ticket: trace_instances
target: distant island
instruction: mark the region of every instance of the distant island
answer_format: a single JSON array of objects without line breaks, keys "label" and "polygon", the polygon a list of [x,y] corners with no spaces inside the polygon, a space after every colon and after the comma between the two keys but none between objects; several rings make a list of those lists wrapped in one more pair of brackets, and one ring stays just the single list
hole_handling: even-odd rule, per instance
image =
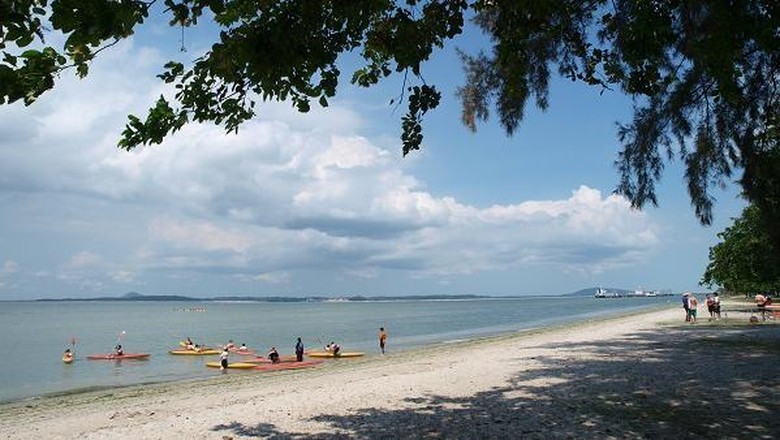
[{"label": "distant island", "polygon": [[170,302],[174,301],[185,302],[350,302],[373,301],[418,300],[441,300],[498,298],[493,296],[475,295],[423,295],[401,296],[367,296],[357,295],[353,296],[333,297],[316,296],[300,297],[269,296],[263,297],[241,296],[221,296],[201,298],[178,295],[146,295],[135,292],[129,292],[123,295],[116,297],[72,298],[38,299],[34,301],[41,302],[88,301],[151,301]]},{"label": "distant island", "polygon": [[[51,299],[45,298],[33,300],[40,302],[89,301],[127,301],[190,302],[261,302],[284,303],[307,302],[348,302],[381,301],[428,300],[457,300],[480,299],[524,298],[529,295],[500,296],[465,294],[467,295],[447,295],[439,294],[399,296],[371,296],[357,295],[332,297],[322,296],[299,296],[295,297],[279,296],[218,296],[203,298],[172,294],[152,295],[147,295],[136,292],[129,292],[119,296],[108,297],[110,296],[83,298],[57,298]],[[550,296],[610,298],[632,297],[669,296],[674,295],[669,291],[650,291],[613,288],[592,287],[561,295],[546,295]]]}]

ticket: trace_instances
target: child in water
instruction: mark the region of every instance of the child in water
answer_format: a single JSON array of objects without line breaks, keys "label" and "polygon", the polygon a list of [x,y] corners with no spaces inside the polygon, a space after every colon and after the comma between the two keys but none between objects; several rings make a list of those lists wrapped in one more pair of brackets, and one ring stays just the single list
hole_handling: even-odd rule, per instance
[{"label": "child in water", "polygon": [[228,366],[228,362],[229,352],[227,348],[228,347],[225,347],[220,355],[220,368],[221,370],[225,370]]}]

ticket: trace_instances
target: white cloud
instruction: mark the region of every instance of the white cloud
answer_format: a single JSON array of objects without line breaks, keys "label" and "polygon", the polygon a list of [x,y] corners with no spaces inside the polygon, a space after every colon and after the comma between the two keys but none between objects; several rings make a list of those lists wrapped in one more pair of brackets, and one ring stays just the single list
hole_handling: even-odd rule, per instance
[{"label": "white cloud", "polygon": [[[406,163],[366,138],[352,134],[362,125],[361,116],[335,101],[327,111],[295,116],[282,103],[263,106],[260,117],[244,125],[237,135],[225,135],[220,127],[191,124],[159,146],[142,147],[128,153],[114,147],[127,113],[140,111],[165,89],[151,79],[163,59],[157,53],[127,45],[115,55],[95,63],[86,85],[66,80],[39,104],[29,108],[3,107],[0,128],[12,134],[0,141],[0,177],[0,190],[74,194],[105,201],[108,208],[133,205],[148,215],[118,220],[117,229],[134,233],[133,248],[112,249],[111,243],[102,245],[100,254],[81,250],[56,270],[58,279],[89,289],[101,289],[112,283],[140,283],[151,269],[170,270],[170,276],[183,277],[182,271],[209,274],[226,274],[271,284],[293,283],[296,270],[328,268],[358,279],[375,279],[381,270],[403,271],[417,277],[441,277],[444,283],[455,275],[547,265],[569,271],[594,273],[638,263],[658,243],[654,225],[645,214],[632,210],[624,199],[582,185],[563,200],[536,200],[486,207],[470,205],[425,189],[424,184],[405,170]],[[115,63],[127,58],[140,59],[140,63]],[[2,273],[16,269],[6,262]]]},{"label": "white cloud", "polygon": [[358,270],[348,269],[343,272],[352,277],[367,279],[373,279],[378,277],[378,271],[374,268],[366,268]]},{"label": "white cloud", "polygon": [[120,270],[114,271],[109,273],[109,277],[114,281],[120,283],[127,284],[131,284],[136,282],[136,273],[129,271]]},{"label": "white cloud", "polygon": [[250,238],[237,231],[227,231],[205,222],[200,222],[188,224],[168,219],[161,218],[152,220],[149,226],[150,240],[161,242],[166,246],[172,246],[196,251],[230,251],[236,253],[244,253],[250,246]]},{"label": "white cloud", "polygon": [[59,267],[56,274],[56,278],[61,281],[72,285],[76,285],[83,289],[94,290],[98,290],[104,284],[97,279],[100,278],[108,265],[102,257],[96,254],[86,251],[80,251],[71,257]]},{"label": "white cloud", "polygon": [[6,260],[3,265],[1,270],[0,268],[0,275],[9,275],[14,273],[17,272],[18,268],[18,264],[16,261],[10,260]]},{"label": "white cloud", "polygon": [[87,269],[96,268],[104,266],[104,262],[103,258],[96,254],[86,251],[81,251],[71,257],[64,266],[73,269]]},{"label": "white cloud", "polygon": [[285,284],[290,282],[291,277],[290,273],[286,272],[274,272],[268,273],[259,274],[253,277],[254,280],[263,282],[271,284]]}]

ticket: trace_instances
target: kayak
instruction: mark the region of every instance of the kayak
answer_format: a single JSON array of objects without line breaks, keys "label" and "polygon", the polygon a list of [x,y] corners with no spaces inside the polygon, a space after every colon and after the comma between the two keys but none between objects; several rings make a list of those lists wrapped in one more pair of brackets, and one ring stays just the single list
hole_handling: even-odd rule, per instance
[{"label": "kayak", "polygon": [[122,355],[118,355],[112,353],[108,354],[104,354],[88,355],[86,359],[95,360],[113,360],[136,359],[141,360],[150,358],[150,354],[146,353],[126,353]]},{"label": "kayak", "polygon": [[[257,365],[253,363],[239,362],[229,362],[227,368],[232,369],[251,369],[256,367]],[[221,368],[221,363],[216,361],[212,362],[207,362],[205,366],[212,368]]]},{"label": "kayak", "polygon": [[62,360],[65,364],[70,364],[72,363],[74,359],[73,356],[64,356],[63,355]]},{"label": "kayak", "polygon": [[[267,357],[259,356],[253,359],[242,359],[242,362],[263,363],[273,363]],[[279,362],[284,363],[294,362],[298,360],[295,355],[285,355],[280,357]]]},{"label": "kayak", "polygon": [[256,352],[252,350],[248,349],[243,350],[241,349],[230,349],[229,352],[233,354],[242,355],[256,355]]},{"label": "kayak", "polygon": [[199,351],[195,350],[176,349],[174,350],[170,350],[168,354],[175,355],[217,355],[221,353],[221,350],[211,349],[204,349]]},{"label": "kayak", "polygon": [[321,363],[323,361],[304,361],[300,362],[295,361],[291,362],[282,362],[274,364],[262,364],[254,366],[254,370],[261,371],[271,371],[290,370],[295,369],[308,368],[313,367]]},{"label": "kayak", "polygon": [[187,342],[183,341],[179,341],[179,347],[180,345],[181,349],[192,350],[194,350],[217,349],[215,348],[208,347],[204,345],[187,344]]},{"label": "kayak", "polygon": [[310,357],[321,358],[342,358],[361,357],[366,354],[362,352],[341,352],[335,355],[333,353],[325,352],[310,352],[306,355]]}]

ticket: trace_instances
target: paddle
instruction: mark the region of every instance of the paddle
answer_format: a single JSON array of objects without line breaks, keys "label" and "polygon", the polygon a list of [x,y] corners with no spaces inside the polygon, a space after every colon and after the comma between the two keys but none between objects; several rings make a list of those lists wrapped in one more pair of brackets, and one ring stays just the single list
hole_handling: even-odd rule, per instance
[{"label": "paddle", "polygon": [[117,347],[119,347],[123,337],[125,336],[126,332],[123,330],[117,335],[115,351]]},{"label": "paddle", "polygon": [[[71,336],[70,341],[69,341],[71,346],[69,360],[68,359],[67,363],[71,363],[75,356],[75,352],[76,338],[73,336]],[[63,355],[63,359],[65,362],[65,355]]]}]

